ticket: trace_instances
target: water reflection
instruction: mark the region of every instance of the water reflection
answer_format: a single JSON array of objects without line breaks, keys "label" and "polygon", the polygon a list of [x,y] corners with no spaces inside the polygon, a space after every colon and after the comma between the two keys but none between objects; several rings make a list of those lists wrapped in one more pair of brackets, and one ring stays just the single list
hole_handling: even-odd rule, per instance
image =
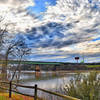
[{"label": "water reflection", "polygon": [[[21,78],[20,83],[26,85],[30,86],[34,86],[36,83],[38,86],[38,87],[49,90],[53,91],[57,91],[59,88],[59,87],[63,86],[64,83],[68,83],[70,79],[74,78],[74,77],[76,73],[66,73],[52,72],[48,72],[34,73],[35,72],[28,73],[24,73],[24,71],[21,75]],[[29,89],[19,88],[18,89],[19,91],[24,93],[33,94],[34,91]],[[37,77],[36,75],[37,73]]]}]

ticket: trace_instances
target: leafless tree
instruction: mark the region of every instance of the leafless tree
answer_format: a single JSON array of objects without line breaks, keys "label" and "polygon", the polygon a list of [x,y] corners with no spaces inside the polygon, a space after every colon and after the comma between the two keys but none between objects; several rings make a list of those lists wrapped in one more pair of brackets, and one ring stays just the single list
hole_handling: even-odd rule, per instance
[{"label": "leafless tree", "polygon": [[[18,79],[19,79],[21,71],[20,68],[21,62],[25,55],[28,55],[30,53],[31,49],[29,49],[25,43],[25,41],[23,38],[15,39],[10,40],[12,39],[6,40],[5,39],[7,36],[9,32],[7,31],[9,31],[8,28],[9,25],[12,25],[12,23],[7,23],[7,25],[6,23],[2,29],[2,26],[0,26],[0,50],[4,50],[5,52],[4,56],[2,57],[4,58],[3,61],[2,68],[2,72],[3,76],[2,79],[6,80],[7,78],[7,72],[8,64],[9,60],[15,59],[18,60],[18,63],[13,75],[11,81],[12,81],[15,75],[17,70],[19,70]],[[0,18],[0,23],[2,23],[4,19],[1,17]],[[12,59],[8,59],[11,57],[12,57]]]},{"label": "leafless tree", "polygon": [[[7,25],[6,23],[4,28],[0,27],[0,52],[2,50],[4,42],[5,33],[7,33],[7,29],[8,23]],[[5,78],[7,75],[7,71],[5,65],[6,64],[2,64],[2,79],[6,79]],[[0,18],[0,25],[2,23],[4,19],[1,17]],[[1,53],[0,56],[1,54],[1,60],[3,56]],[[2,63],[4,63],[3,61]]]},{"label": "leafless tree", "polygon": [[26,42],[25,44],[25,40],[20,40],[17,46],[13,49],[15,51],[11,52],[11,55],[14,55],[12,56],[16,58],[18,63],[15,70],[14,70],[11,80],[12,82],[15,76],[17,71],[18,71],[16,79],[16,83],[18,83],[20,78],[21,70],[21,63],[23,59],[25,56],[30,54],[31,53],[31,49],[27,47]]},{"label": "leafless tree", "polygon": [[[13,23],[4,23],[4,18],[0,16],[0,53],[1,58],[0,59],[2,62],[2,72],[1,70],[2,74],[2,79],[6,79],[7,75],[7,67],[6,69],[7,65],[7,60],[9,52],[11,48],[11,47],[4,49],[4,47],[6,42],[5,37],[6,39],[8,32],[9,34],[9,29],[7,28],[11,25],[13,25]],[[7,51],[5,55],[1,53],[1,51],[4,51],[2,50]],[[5,62],[5,60],[6,60],[6,61]]]},{"label": "leafless tree", "polygon": [[9,55],[11,55],[14,51],[19,44],[20,46],[20,41],[10,41],[12,42],[8,44],[10,45],[6,46],[6,51],[5,49],[6,54],[5,52],[4,62],[2,63],[4,63],[2,67],[2,74],[4,74],[3,78],[4,80],[7,79],[7,71],[8,63],[8,59]]},{"label": "leafless tree", "polygon": [[[4,28],[0,27],[0,49],[1,49],[3,42],[4,37],[4,33],[7,32],[7,26],[6,24]],[[4,19],[1,17],[0,20],[0,25]]]}]

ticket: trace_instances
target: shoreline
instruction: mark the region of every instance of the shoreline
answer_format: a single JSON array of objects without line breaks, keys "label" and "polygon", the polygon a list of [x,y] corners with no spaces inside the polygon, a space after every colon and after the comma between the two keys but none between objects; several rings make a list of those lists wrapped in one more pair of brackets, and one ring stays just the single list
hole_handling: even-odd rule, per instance
[{"label": "shoreline", "polygon": [[[43,70],[39,72],[36,73],[76,73],[87,72],[91,72],[95,71],[96,72],[100,72],[100,70],[67,70],[63,71],[65,70],[53,71],[43,71]],[[21,73],[30,74],[35,74],[35,71],[21,71]]]}]

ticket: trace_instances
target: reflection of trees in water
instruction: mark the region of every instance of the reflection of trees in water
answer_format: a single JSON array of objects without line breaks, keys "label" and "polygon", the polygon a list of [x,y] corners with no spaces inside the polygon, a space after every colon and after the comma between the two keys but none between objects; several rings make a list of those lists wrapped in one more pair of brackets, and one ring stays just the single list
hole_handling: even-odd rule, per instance
[{"label": "reflection of trees in water", "polygon": [[[49,73],[50,72],[41,73],[43,72],[38,72],[35,74],[36,73],[30,74],[22,73],[21,76],[22,77],[20,81],[21,82],[28,82],[37,81],[46,80],[55,79],[61,77],[63,77],[63,75],[59,75],[59,74],[55,72]],[[37,74],[37,77],[34,76]],[[24,77],[25,77],[25,78],[24,79]]]}]

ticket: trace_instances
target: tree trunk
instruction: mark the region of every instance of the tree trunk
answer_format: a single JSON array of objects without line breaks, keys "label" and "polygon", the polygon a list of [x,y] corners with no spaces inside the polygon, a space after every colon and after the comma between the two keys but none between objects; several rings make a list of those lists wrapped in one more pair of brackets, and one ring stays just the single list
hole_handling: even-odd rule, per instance
[{"label": "tree trunk", "polygon": [[8,59],[8,53],[6,53],[6,56],[4,62],[3,60],[2,69],[2,73],[1,71],[2,75],[2,80],[5,80],[6,82],[7,78],[7,71]]}]

